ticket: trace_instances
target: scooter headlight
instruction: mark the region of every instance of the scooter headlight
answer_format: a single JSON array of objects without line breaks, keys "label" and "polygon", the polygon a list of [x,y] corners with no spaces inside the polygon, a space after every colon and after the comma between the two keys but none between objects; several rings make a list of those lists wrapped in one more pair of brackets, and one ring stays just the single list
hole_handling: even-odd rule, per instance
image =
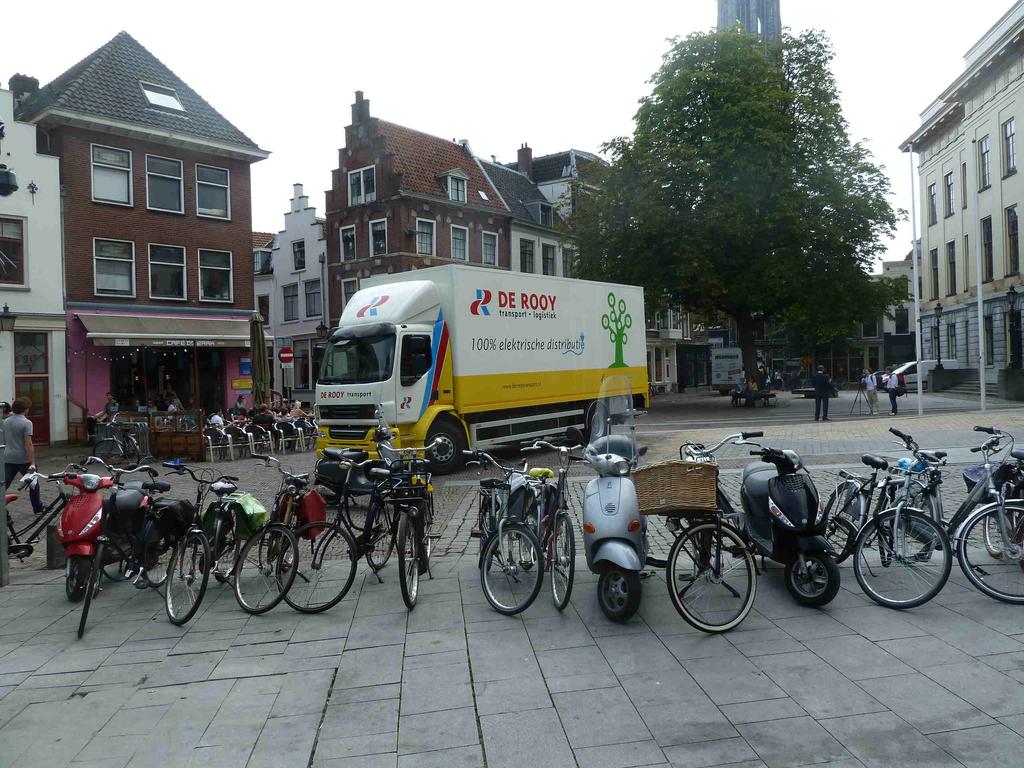
[{"label": "scooter headlight", "polygon": [[769,498],[769,510],[774,519],[780,523],[785,527],[792,529],[796,527],[785,515],[779,507]]},{"label": "scooter headlight", "polygon": [[614,473],[619,476],[627,476],[630,471],[630,465],[628,461],[624,459],[619,459],[613,463],[612,468]]},{"label": "scooter headlight", "polygon": [[95,514],[82,530],[80,535],[85,535],[100,522],[102,514],[102,509]]},{"label": "scooter headlight", "polygon": [[815,519],[815,526],[819,525],[823,523],[825,516],[825,505],[819,501],[818,508]]}]

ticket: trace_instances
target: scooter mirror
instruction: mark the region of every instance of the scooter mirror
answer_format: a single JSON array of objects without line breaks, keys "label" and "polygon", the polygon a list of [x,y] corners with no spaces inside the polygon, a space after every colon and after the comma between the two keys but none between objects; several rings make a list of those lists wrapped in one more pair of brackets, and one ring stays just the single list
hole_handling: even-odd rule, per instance
[{"label": "scooter mirror", "polygon": [[648,451],[648,447],[646,446],[640,446],[637,451],[638,455],[638,456],[642,457],[645,456]]},{"label": "scooter mirror", "polygon": [[572,444],[579,444],[581,445],[586,443],[583,433],[579,428],[573,426],[568,428],[566,431],[567,440]]}]

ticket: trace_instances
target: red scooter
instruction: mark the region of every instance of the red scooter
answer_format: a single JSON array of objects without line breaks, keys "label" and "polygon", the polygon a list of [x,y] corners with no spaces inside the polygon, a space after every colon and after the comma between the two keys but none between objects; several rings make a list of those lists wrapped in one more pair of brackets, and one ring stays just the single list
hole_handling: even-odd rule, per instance
[{"label": "red scooter", "polygon": [[77,489],[77,493],[69,498],[58,523],[56,534],[58,540],[64,545],[66,560],[65,573],[67,598],[73,602],[79,602],[84,597],[93,566],[97,540],[103,531],[101,523],[104,498],[103,491],[114,486],[115,478],[85,472],[84,466],[71,465],[62,473],[48,476],[47,480],[57,480]]}]

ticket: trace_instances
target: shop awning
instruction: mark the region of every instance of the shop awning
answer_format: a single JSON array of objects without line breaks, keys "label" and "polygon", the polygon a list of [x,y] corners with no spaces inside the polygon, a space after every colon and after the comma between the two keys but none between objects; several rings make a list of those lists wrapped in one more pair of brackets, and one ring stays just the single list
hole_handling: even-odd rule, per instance
[{"label": "shop awning", "polygon": [[97,314],[79,314],[78,318],[87,329],[87,338],[98,346],[126,347],[143,346],[178,347],[249,347],[250,324],[248,319],[219,319]]}]

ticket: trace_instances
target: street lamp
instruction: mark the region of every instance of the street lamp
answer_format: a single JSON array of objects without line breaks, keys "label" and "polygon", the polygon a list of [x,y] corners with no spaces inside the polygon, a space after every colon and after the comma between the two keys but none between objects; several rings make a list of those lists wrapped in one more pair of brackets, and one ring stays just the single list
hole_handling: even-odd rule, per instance
[{"label": "street lamp", "polygon": [[943,370],[943,367],[941,359],[941,320],[943,309],[941,302],[937,302],[934,310],[936,321],[936,335],[935,333],[936,345],[937,362],[934,370]]},{"label": "street lamp", "polygon": [[1011,285],[1007,292],[1007,298],[1010,315],[1010,360],[1009,364],[1010,368],[1020,368],[1020,316],[1017,310],[1019,297],[1015,287]]},{"label": "street lamp", "polygon": [[316,328],[316,335],[319,340],[326,340],[329,334],[330,330],[328,326],[322,321]]},{"label": "street lamp", "polygon": [[11,312],[7,304],[5,303],[2,310],[0,313],[0,332],[12,332],[15,330],[15,326],[17,315]]}]

